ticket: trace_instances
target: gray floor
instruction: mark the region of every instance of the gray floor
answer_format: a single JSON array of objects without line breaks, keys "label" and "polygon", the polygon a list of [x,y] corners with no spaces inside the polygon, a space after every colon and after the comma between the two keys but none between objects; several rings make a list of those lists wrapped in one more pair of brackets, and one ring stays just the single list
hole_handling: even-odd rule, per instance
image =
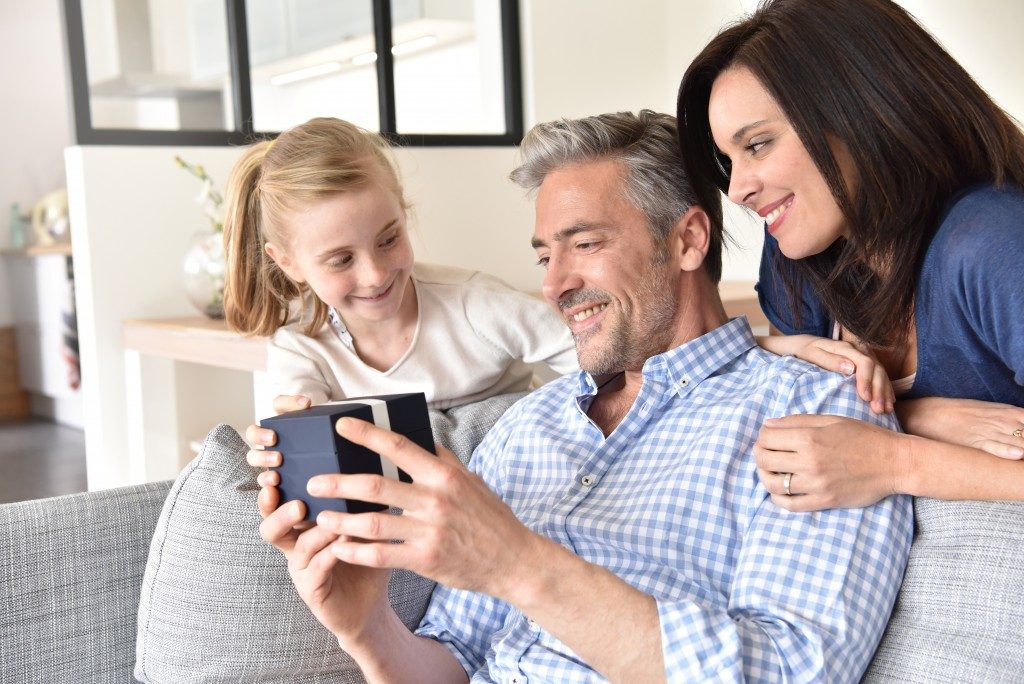
[{"label": "gray floor", "polygon": [[26,422],[0,422],[0,504],[86,491],[86,476],[84,435],[83,431],[43,420],[33,420]]}]

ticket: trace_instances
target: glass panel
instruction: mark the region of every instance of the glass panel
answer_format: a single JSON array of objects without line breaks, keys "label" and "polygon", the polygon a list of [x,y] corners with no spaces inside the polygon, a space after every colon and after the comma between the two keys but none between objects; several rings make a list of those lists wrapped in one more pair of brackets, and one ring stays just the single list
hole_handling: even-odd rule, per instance
[{"label": "glass panel", "polygon": [[505,114],[500,0],[393,0],[393,43],[397,129],[399,133],[505,134]]},{"label": "glass panel", "polygon": [[249,43],[254,128],[261,132],[281,131],[317,116],[332,116],[346,119],[370,130],[379,130],[376,68],[373,62],[374,49],[372,0],[246,0]]},{"label": "glass panel", "polygon": [[226,7],[223,0],[82,0],[82,11],[92,126],[96,129],[109,128],[159,130],[229,130],[233,128],[232,92],[229,72]]}]

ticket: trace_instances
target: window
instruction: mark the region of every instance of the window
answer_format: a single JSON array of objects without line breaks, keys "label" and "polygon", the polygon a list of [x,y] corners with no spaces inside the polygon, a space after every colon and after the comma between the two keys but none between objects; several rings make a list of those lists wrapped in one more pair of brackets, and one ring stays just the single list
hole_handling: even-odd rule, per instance
[{"label": "window", "polygon": [[381,132],[396,143],[408,145],[515,145],[523,135],[517,0],[82,0],[63,1],[77,144],[230,145],[267,137],[315,116],[335,116]]}]

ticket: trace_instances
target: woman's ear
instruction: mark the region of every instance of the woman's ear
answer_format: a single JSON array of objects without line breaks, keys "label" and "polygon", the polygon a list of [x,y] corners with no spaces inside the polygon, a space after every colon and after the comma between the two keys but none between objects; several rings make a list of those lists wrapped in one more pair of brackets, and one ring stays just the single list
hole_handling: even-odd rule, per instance
[{"label": "woman's ear", "polygon": [[710,219],[704,210],[699,206],[695,205],[689,209],[681,216],[673,227],[671,233],[671,241],[673,256],[677,259],[680,269],[684,271],[694,271],[701,268],[709,248],[710,238]]},{"label": "woman's ear", "polygon": [[268,242],[263,246],[268,255],[287,276],[296,283],[304,283],[305,281],[299,268],[291,259],[288,255],[286,251],[272,243]]}]

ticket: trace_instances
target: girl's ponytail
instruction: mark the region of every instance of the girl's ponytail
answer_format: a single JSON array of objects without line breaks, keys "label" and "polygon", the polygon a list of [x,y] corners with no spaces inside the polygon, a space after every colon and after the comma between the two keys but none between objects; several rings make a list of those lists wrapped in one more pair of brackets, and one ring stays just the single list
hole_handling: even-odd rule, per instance
[{"label": "girl's ponytail", "polygon": [[264,159],[273,141],[258,143],[249,147],[235,165],[228,180],[225,198],[224,245],[226,257],[226,273],[224,297],[225,319],[231,329],[248,335],[271,335],[288,320],[289,302],[301,294],[298,285],[289,280],[264,250],[263,211],[260,198],[259,182]]}]

